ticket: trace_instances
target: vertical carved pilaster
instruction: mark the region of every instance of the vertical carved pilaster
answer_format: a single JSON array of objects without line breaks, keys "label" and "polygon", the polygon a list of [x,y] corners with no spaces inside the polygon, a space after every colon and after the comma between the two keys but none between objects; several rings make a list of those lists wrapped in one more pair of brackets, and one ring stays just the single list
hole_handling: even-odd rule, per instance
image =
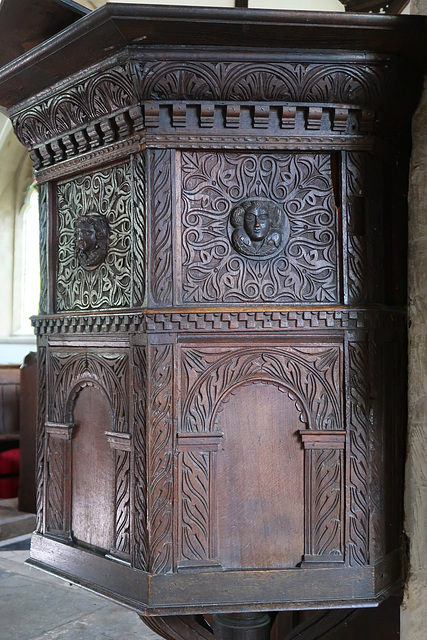
[{"label": "vertical carved pilaster", "polygon": [[369,471],[368,467],[369,425],[370,410],[368,380],[368,361],[367,344],[363,342],[353,342],[348,344],[349,386],[349,421],[348,428],[350,433],[349,470],[350,495],[348,552],[350,565],[363,565],[369,563]]},{"label": "vertical carved pilaster", "polygon": [[45,481],[44,471],[45,461],[45,427],[47,407],[47,395],[46,381],[47,377],[46,366],[46,347],[38,346],[37,365],[38,396],[37,419],[36,444],[36,529],[39,533],[43,533],[43,525]]},{"label": "vertical carved pilaster", "polygon": [[134,463],[135,486],[134,531],[133,566],[139,569],[147,570],[148,550],[147,504],[147,447],[146,443],[147,433],[147,385],[148,381],[147,368],[147,352],[146,347],[136,347],[133,352],[134,390]]},{"label": "vertical carved pilaster", "polygon": [[307,429],[300,431],[305,451],[305,466],[306,522],[306,531],[305,550],[303,566],[315,563],[328,563],[344,562],[344,470],[343,457],[346,434],[345,430],[316,431]]},{"label": "vertical carved pilaster", "polygon": [[179,570],[200,567],[220,567],[217,560],[215,511],[211,499],[211,494],[216,481],[215,474],[216,456],[223,433],[219,432],[206,432],[202,435],[198,433],[178,433],[178,442],[179,459],[178,466],[179,502]]},{"label": "vertical carved pilaster", "polygon": [[[380,419],[381,413],[381,399],[378,387],[378,381],[384,378],[380,363],[382,358],[383,343],[377,329],[370,334],[368,343],[369,365],[370,405],[369,422],[370,426],[369,437],[369,482],[370,492],[369,553],[371,563],[375,563],[385,552],[384,486],[382,480],[385,471],[384,430],[384,421]],[[388,403],[391,398],[387,398]]]},{"label": "vertical carved pilaster", "polygon": [[155,150],[151,156],[150,176],[151,188],[151,258],[150,262],[152,266],[150,277],[151,287],[150,287],[153,304],[166,305],[172,303],[172,219],[171,210],[172,204],[171,181],[171,150]]},{"label": "vertical carved pilaster", "polygon": [[39,214],[40,236],[40,287],[39,314],[45,314],[49,312],[49,262],[48,258],[49,252],[49,229],[48,225],[49,211],[49,184],[41,184],[39,187]]},{"label": "vertical carved pilaster", "polygon": [[348,303],[353,304],[366,300],[366,283],[367,255],[365,225],[365,158],[362,153],[352,152],[346,152],[346,195],[344,204],[347,218],[347,248],[348,290]]},{"label": "vertical carved pilaster", "polygon": [[172,477],[173,467],[173,422],[172,418],[173,348],[171,344],[150,346],[150,380],[149,419],[150,433],[148,434],[149,448],[148,480],[150,547],[148,562],[148,570],[155,573],[165,573],[172,570],[173,561],[172,554],[172,513],[173,481]]},{"label": "vertical carved pilaster", "polygon": [[114,547],[111,551],[111,555],[123,561],[130,562],[130,473],[131,437],[129,433],[105,432],[111,447],[114,451],[115,465],[115,516],[114,539]]},{"label": "vertical carved pilaster", "polygon": [[47,422],[45,426],[46,438],[46,460],[45,464],[46,472],[46,531],[53,535],[67,540],[71,540],[71,476],[70,471],[71,463],[71,441],[73,425]]},{"label": "vertical carved pilaster", "polygon": [[142,306],[145,298],[146,284],[146,255],[147,251],[146,244],[146,178],[145,155],[142,153],[131,157],[132,169],[132,187],[133,209],[133,252],[134,258],[132,292],[132,306]]}]

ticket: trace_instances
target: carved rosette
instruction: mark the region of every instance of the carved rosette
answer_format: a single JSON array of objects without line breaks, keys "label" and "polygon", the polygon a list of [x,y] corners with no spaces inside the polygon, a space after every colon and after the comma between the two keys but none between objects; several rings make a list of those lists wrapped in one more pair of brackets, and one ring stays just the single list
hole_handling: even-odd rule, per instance
[{"label": "carved rosette", "polygon": [[59,232],[58,245],[58,266],[56,290],[56,311],[130,307],[143,302],[145,293],[145,229],[146,225],[145,196],[145,164],[143,156],[137,155],[128,163],[58,184],[57,192]]},{"label": "carved rosette", "polygon": [[[330,157],[326,154],[276,154],[190,152],[182,154],[182,301],[189,303],[248,302],[338,302],[338,252],[336,242],[337,222],[333,196]],[[236,208],[246,201],[259,201],[267,199],[283,213],[282,229],[275,229],[273,223],[265,239],[251,240],[245,230],[243,214],[241,231],[235,228],[230,242],[228,228],[230,218],[238,226]]]}]

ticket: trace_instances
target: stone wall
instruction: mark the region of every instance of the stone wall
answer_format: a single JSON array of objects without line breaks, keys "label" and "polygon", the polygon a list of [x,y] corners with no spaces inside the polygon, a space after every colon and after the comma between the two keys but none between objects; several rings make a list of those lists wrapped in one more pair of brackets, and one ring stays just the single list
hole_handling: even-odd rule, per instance
[{"label": "stone wall", "polygon": [[[401,627],[401,640],[427,640],[427,416],[427,80],[426,78],[424,94],[413,122],[413,150],[410,175],[409,210],[409,395],[408,447],[406,471],[405,506],[405,527],[409,542],[409,573],[402,610]],[[411,13],[427,13],[427,0],[415,0],[411,5]]]}]

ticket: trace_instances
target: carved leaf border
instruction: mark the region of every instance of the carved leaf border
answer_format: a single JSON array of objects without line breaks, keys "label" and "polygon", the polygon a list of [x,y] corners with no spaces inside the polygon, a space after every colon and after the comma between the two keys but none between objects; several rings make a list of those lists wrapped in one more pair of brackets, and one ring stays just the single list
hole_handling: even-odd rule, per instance
[{"label": "carved leaf border", "polygon": [[26,107],[13,114],[13,123],[16,134],[22,143],[29,147],[54,138],[101,118],[118,113],[145,100],[210,100],[233,101],[262,100],[311,103],[315,102],[348,104],[363,108],[378,108],[381,104],[387,83],[387,70],[373,63],[336,63],[324,64],[313,62],[268,62],[261,64],[244,62],[213,62],[209,61],[191,62],[172,60],[157,62],[146,62],[134,59],[127,64],[111,67],[95,74],[90,69],[85,80],[77,81],[73,77],[68,87],[58,91],[57,95]]},{"label": "carved leaf border", "polygon": [[150,431],[148,435],[149,446],[148,469],[148,526],[150,539],[148,561],[148,570],[155,573],[166,573],[172,569],[172,514],[173,482],[172,478],[173,464],[173,431],[172,408],[172,381],[173,351],[171,344],[150,347],[150,378],[149,419]]},{"label": "carved leaf border", "polygon": [[338,429],[343,422],[342,411],[340,404],[339,388],[342,355],[339,347],[324,347],[307,349],[291,347],[285,348],[264,346],[257,348],[248,347],[237,350],[225,350],[221,355],[208,350],[187,349],[182,351],[183,395],[186,399],[182,409],[181,428],[183,432],[197,432],[215,430],[215,419],[220,406],[232,389],[249,381],[262,380],[279,384],[287,390],[301,414],[301,421],[307,423],[308,428],[319,429]]},{"label": "carved leaf border", "polygon": [[89,357],[84,352],[72,353],[50,352],[49,359],[49,402],[48,407],[49,417],[52,422],[72,422],[72,413],[75,396],[82,387],[91,384],[99,387],[105,394],[111,406],[115,430],[119,432],[128,431],[129,410],[128,401],[128,353],[91,353]]}]

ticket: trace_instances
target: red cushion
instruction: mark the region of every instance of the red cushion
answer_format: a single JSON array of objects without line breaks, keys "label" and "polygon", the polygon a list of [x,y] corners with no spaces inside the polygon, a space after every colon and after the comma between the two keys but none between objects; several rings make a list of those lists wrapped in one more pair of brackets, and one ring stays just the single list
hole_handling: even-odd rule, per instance
[{"label": "red cushion", "polygon": [[0,499],[7,499],[14,498],[18,496],[19,482],[19,476],[13,476],[15,477],[3,478],[0,477]]},{"label": "red cushion", "polygon": [[6,451],[0,453],[0,477],[13,474],[19,474],[19,448]]}]

